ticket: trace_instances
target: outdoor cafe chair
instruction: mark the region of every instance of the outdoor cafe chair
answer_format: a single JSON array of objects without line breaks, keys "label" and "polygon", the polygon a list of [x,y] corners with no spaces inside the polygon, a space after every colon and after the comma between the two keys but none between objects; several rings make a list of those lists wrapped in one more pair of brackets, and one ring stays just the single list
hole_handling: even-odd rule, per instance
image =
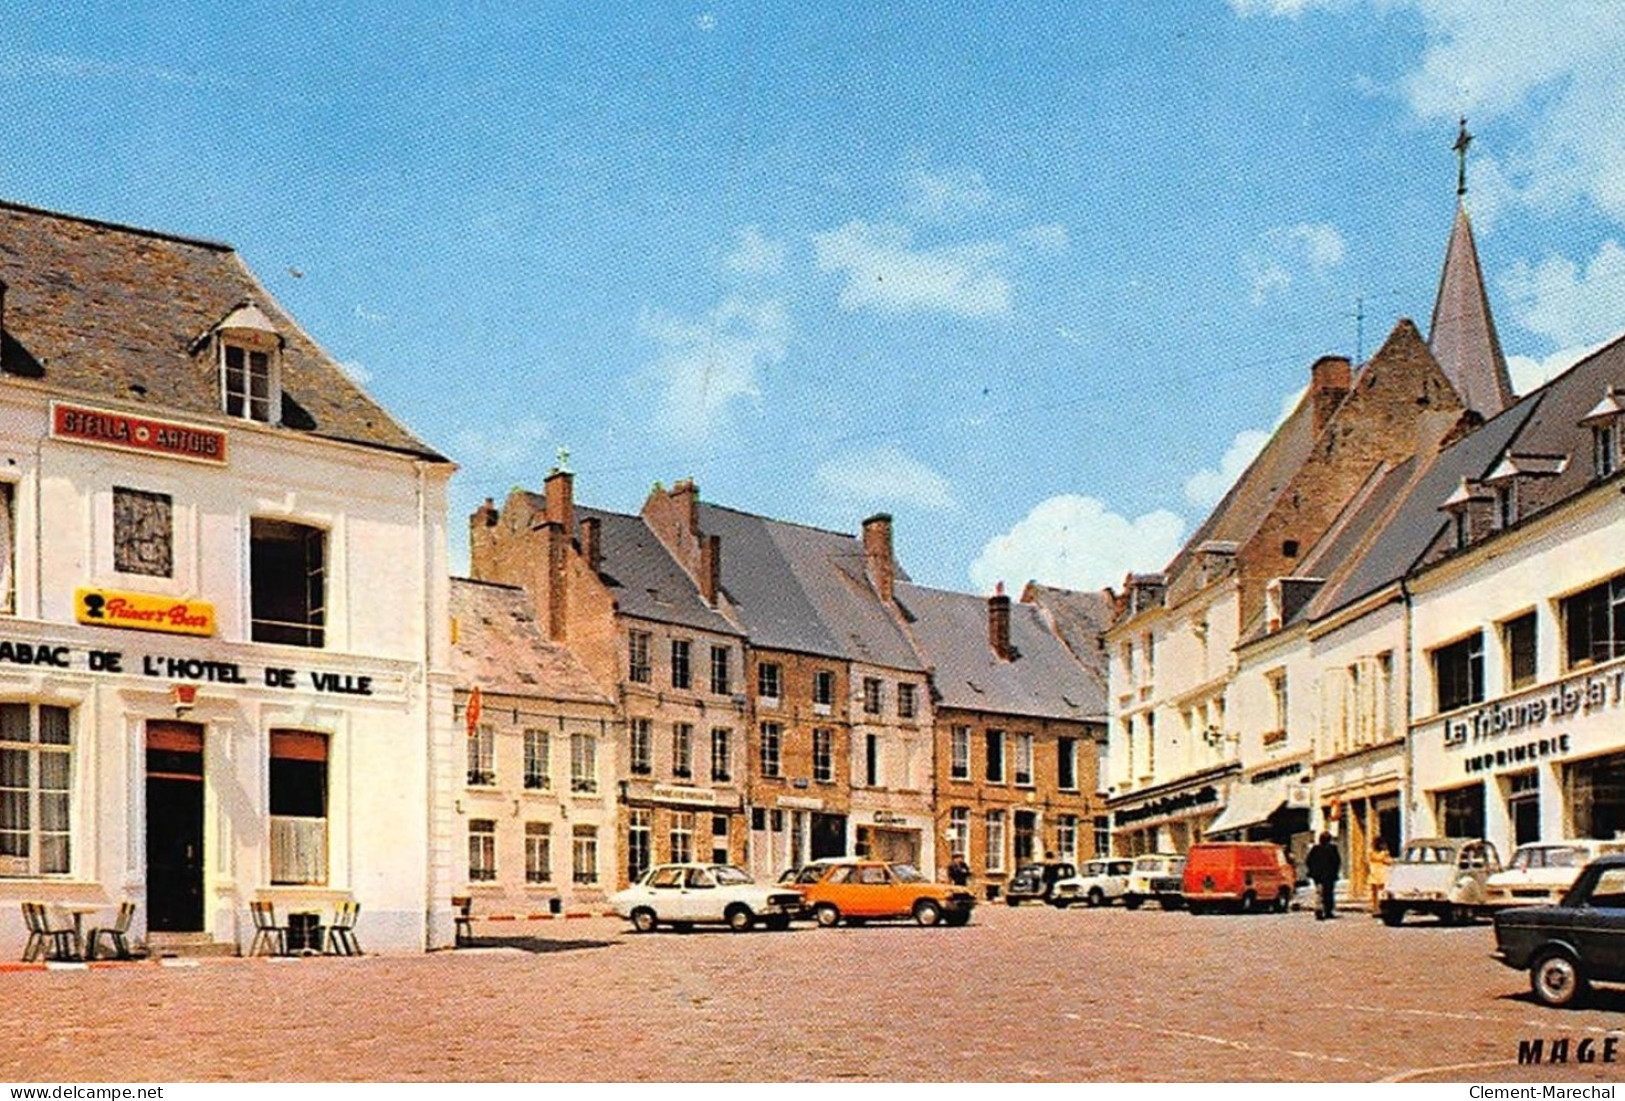
[{"label": "outdoor cafe chair", "polygon": [[127,937],[128,930],[137,905],[128,899],[120,903],[116,918],[111,926],[101,927],[93,927],[86,936],[85,955],[86,960],[92,960],[96,958],[99,946],[98,941],[104,937],[111,946],[115,958],[122,960],[132,959],[132,955]]},{"label": "outdoor cafe chair", "polygon": [[250,945],[249,956],[260,954],[262,948],[269,954],[288,955],[288,926],[277,924],[273,902],[263,900],[250,900],[250,906],[255,932]]},{"label": "outdoor cafe chair", "polygon": [[326,951],[330,954],[335,954],[348,956],[362,954],[354,930],[359,912],[359,903],[354,901],[341,901],[336,905],[334,917],[328,927]]},{"label": "outdoor cafe chair", "polygon": [[23,958],[25,962],[30,962],[42,956],[48,960],[76,960],[81,958],[81,947],[77,931],[71,926],[51,927],[47,906],[43,903],[24,901],[22,907],[25,922],[29,935]]},{"label": "outdoor cafe chair", "polygon": [[459,947],[473,942],[472,905],[472,896],[459,896],[451,897],[455,918],[455,931],[454,944]]}]

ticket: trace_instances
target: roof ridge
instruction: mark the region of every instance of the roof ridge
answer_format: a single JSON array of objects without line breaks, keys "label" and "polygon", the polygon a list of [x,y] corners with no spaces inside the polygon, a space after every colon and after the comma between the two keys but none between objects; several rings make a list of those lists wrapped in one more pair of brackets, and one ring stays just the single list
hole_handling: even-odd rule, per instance
[{"label": "roof ridge", "polygon": [[837,530],[799,521],[783,519],[705,500],[700,500],[700,507],[724,511],[739,516],[760,520],[768,523],[807,530],[854,540],[859,537],[856,533]]},{"label": "roof ridge", "polygon": [[213,239],[150,228],[41,207],[6,199],[0,197],[0,208],[28,214],[73,221],[99,228],[208,248],[215,251],[236,252],[235,247],[229,243]]}]

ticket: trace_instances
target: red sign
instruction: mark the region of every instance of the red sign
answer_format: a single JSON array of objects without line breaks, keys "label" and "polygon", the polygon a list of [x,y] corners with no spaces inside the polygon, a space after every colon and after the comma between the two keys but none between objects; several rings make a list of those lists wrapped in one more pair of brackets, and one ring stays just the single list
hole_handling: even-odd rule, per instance
[{"label": "red sign", "polygon": [[63,403],[53,403],[51,433],[53,437],[84,443],[170,457],[220,464],[226,463],[226,433],[218,430]]},{"label": "red sign", "polygon": [[482,695],[480,687],[476,685],[470,693],[465,709],[465,720],[467,736],[471,738],[475,736],[482,711]]}]

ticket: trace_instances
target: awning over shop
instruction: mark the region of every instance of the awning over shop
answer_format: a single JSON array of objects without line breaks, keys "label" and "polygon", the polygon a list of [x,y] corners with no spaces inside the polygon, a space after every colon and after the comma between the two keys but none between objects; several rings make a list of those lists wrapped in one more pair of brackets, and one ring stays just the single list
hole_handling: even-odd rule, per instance
[{"label": "awning over shop", "polygon": [[1290,777],[1278,777],[1262,783],[1239,781],[1231,786],[1229,798],[1223,810],[1205,832],[1207,836],[1238,832],[1249,827],[1266,823],[1287,802]]}]

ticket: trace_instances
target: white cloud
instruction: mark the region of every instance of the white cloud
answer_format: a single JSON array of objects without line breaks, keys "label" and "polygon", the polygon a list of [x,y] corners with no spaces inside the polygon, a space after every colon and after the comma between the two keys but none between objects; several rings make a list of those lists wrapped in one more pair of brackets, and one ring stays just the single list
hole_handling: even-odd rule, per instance
[{"label": "white cloud", "polygon": [[353,309],[354,316],[359,320],[371,324],[380,324],[390,321],[389,315],[368,309],[357,303]]},{"label": "white cloud", "polygon": [[1330,224],[1301,223],[1273,228],[1261,235],[1255,249],[1243,255],[1242,265],[1250,286],[1250,298],[1254,305],[1262,305],[1272,293],[1286,291],[1292,284],[1297,274],[1321,277],[1341,263],[1345,253],[1345,244],[1339,232]]},{"label": "white cloud", "polygon": [[659,355],[648,371],[661,395],[654,413],[656,423],[672,438],[688,442],[702,441],[710,432],[726,427],[727,418],[738,402],[759,399],[758,376],[761,368],[784,360],[792,330],[788,314],[777,299],[729,298],[706,317],[694,322],[663,312],[646,313],[641,322],[644,332],[660,346]]},{"label": "white cloud", "polygon": [[1229,0],[1231,8],[1240,15],[1245,16],[1259,14],[1281,16],[1296,16],[1315,3],[1315,0]]},{"label": "white cloud", "polygon": [[988,207],[994,195],[979,173],[968,169],[951,170],[935,173],[918,167],[905,176],[903,184],[908,212],[917,218],[935,221],[954,221],[970,213]]},{"label": "white cloud", "polygon": [[998,266],[1007,251],[1002,243],[992,242],[918,250],[913,248],[909,229],[893,223],[872,224],[856,219],[838,229],[813,236],[817,266],[824,272],[844,272],[847,278],[838,300],[845,309],[873,308],[890,314],[932,309],[968,317],[1004,316],[1012,311],[1011,285]]},{"label": "white cloud", "polygon": [[845,500],[865,505],[907,505],[931,511],[945,511],[954,508],[949,482],[928,466],[890,445],[853,453],[822,463],[815,472],[815,481],[826,491]]},{"label": "white cloud", "polygon": [[1564,348],[1540,358],[1518,355],[1508,356],[1507,362],[1514,393],[1521,395],[1526,394],[1554,378],[1597,349],[1601,345],[1582,345]]},{"label": "white cloud", "polygon": [[1510,300],[1514,317],[1527,331],[1551,338],[1558,346],[1593,345],[1625,328],[1625,250],[1615,239],[1604,240],[1583,271],[1567,257],[1554,255],[1533,266],[1520,259],[1500,282]]},{"label": "white cloud", "polygon": [[551,430],[546,422],[535,419],[524,419],[514,422],[493,425],[489,428],[463,430],[455,438],[453,455],[465,469],[516,468],[527,465],[541,453]]},{"label": "white cloud", "polygon": [[1016,239],[1022,244],[1041,252],[1062,252],[1068,249],[1070,244],[1069,232],[1063,223],[1050,223],[1031,226],[1019,232]]},{"label": "white cloud", "polygon": [[1185,522],[1171,511],[1157,510],[1131,520],[1108,510],[1097,498],[1067,493],[1041,501],[1008,531],[989,540],[968,570],[971,581],[978,591],[991,591],[995,583],[1004,580],[1007,588],[1018,592],[1027,581],[1083,590],[1119,585],[1127,573],[1159,570],[1179,551]]},{"label": "white cloud", "polygon": [[724,265],[730,270],[747,275],[758,276],[776,275],[783,271],[786,249],[783,242],[766,237],[756,225],[748,225],[736,232],[737,243],[734,249],[724,257]]},{"label": "white cloud", "polygon": [[1183,492],[1187,501],[1200,508],[1209,509],[1216,505],[1267,443],[1270,437],[1270,432],[1248,429],[1237,434],[1216,468],[1204,468],[1189,476],[1183,484]]}]

